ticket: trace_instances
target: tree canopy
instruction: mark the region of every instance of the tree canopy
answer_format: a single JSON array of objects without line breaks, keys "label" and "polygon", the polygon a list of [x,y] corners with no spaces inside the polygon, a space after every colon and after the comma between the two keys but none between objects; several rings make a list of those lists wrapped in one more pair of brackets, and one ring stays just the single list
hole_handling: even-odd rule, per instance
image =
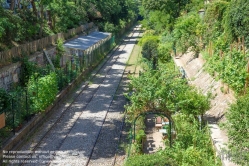
[{"label": "tree canopy", "polygon": [[20,1],[19,0],[17,5],[13,5],[15,1],[11,1],[10,9],[5,9],[0,5],[0,51],[12,47],[14,43],[22,43],[56,33],[65,31],[91,21],[98,25],[100,30],[115,33],[119,31],[120,29],[125,27],[126,23],[135,19],[138,11],[138,1],[134,0],[36,0],[24,0]]}]

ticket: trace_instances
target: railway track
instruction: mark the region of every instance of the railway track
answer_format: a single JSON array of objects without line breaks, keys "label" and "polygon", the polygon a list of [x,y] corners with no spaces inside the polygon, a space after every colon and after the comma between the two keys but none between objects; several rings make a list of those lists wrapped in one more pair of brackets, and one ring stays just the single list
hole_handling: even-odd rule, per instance
[{"label": "railway track", "polygon": [[[120,138],[120,133],[123,126],[123,115],[114,111],[115,109],[111,106],[114,105],[113,100],[124,72],[125,63],[129,57],[129,52],[131,52],[134,44],[140,33],[135,31],[140,29],[139,27],[135,27],[128,37],[124,39],[124,42],[117,47],[112,53],[109,58],[102,67],[95,74],[93,84],[90,83],[83,88],[72,102],[49,128],[32,147],[20,149],[21,151],[28,150],[32,151],[28,155],[29,157],[24,159],[19,165],[101,165],[97,162],[99,154],[104,151],[110,147],[114,147],[116,148]],[[113,156],[109,163],[102,160],[101,161],[103,165],[115,165],[115,154],[116,150],[114,148]],[[109,159],[112,156],[104,156]],[[115,116],[119,116],[117,121]],[[114,127],[118,124],[118,128]],[[109,129],[113,127],[113,131]],[[100,148],[105,148],[101,150]]]}]

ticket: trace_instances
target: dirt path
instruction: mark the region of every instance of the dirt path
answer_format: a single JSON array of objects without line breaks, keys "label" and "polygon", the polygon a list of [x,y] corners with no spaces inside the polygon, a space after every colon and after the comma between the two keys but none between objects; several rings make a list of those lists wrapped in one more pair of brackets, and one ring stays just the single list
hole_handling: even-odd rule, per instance
[{"label": "dirt path", "polygon": [[[211,92],[213,96],[211,100],[211,109],[206,112],[205,117],[209,124],[212,139],[217,155],[221,156],[222,164],[226,166],[234,166],[235,164],[229,161],[229,158],[225,157],[227,154],[222,153],[222,148],[226,148],[226,146],[228,139],[226,131],[221,130],[218,123],[226,121],[224,114],[228,109],[230,104],[235,101],[234,93],[230,90],[228,90],[226,86],[224,88],[221,81],[217,81],[211,76],[206,72],[203,69],[205,62],[200,54],[200,58],[194,58],[192,53],[188,53],[178,57],[174,58],[175,64],[179,67],[183,67],[187,75],[187,78],[190,84],[196,86],[204,94]],[[222,92],[225,91],[221,89],[225,89],[226,94]]]}]

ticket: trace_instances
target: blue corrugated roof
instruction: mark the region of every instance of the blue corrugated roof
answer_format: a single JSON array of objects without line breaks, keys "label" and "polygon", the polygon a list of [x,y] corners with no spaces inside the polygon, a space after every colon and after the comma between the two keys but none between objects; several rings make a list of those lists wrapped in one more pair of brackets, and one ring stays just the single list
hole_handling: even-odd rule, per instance
[{"label": "blue corrugated roof", "polygon": [[104,39],[111,35],[111,33],[101,32],[94,32],[92,33],[87,36],[81,36],[77,38],[67,42],[64,45],[64,47],[69,48],[84,50],[88,49],[90,47],[99,41]]}]

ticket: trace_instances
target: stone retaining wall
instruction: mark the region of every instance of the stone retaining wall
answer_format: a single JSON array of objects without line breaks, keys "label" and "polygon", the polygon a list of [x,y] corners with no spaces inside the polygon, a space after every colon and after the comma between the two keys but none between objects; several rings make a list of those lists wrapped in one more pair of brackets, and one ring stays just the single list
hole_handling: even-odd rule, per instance
[{"label": "stone retaining wall", "polygon": [[[0,68],[0,88],[2,88],[6,90],[10,90],[13,83],[15,83],[19,82],[20,73],[21,67],[21,63],[19,62]],[[30,55],[29,61],[31,61],[37,63],[38,66],[43,66],[45,62],[45,57],[43,54],[43,52],[36,52],[36,53],[31,56]],[[46,50],[50,57],[53,58],[56,54],[56,47],[51,47]],[[95,28],[90,29],[88,33],[90,33],[94,31],[97,31],[97,27],[93,27]],[[67,59],[68,59],[66,55],[63,56],[64,62],[66,58]],[[73,39],[68,39],[71,40]]]}]

